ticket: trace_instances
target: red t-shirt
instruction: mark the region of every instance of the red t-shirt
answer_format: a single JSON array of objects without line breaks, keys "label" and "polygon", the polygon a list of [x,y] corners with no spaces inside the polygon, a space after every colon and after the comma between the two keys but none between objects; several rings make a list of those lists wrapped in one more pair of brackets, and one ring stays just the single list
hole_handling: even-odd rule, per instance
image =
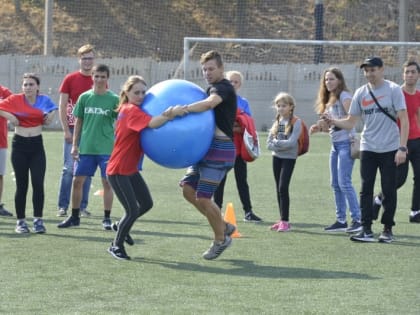
[{"label": "red t-shirt", "polygon": [[19,122],[19,126],[26,127],[35,127],[41,125],[43,125],[44,115],[45,114],[58,109],[57,107],[48,96],[44,95],[39,95],[36,97],[36,101],[34,105],[31,105],[26,102],[25,96],[22,92],[21,94],[13,94],[4,100],[0,101],[0,110],[11,113],[17,118]]},{"label": "red t-shirt", "polygon": [[409,132],[408,139],[415,139],[420,138],[420,127],[418,124],[418,120],[417,113],[419,112],[420,106],[420,91],[417,90],[415,94],[411,95],[407,93],[403,90],[404,95],[406,103],[409,122]]},{"label": "red t-shirt", "polygon": [[[5,117],[0,116],[0,148],[7,148],[8,146],[8,141],[7,136],[8,138],[7,119],[3,118]],[[8,89],[7,88],[0,85],[0,101],[6,98],[12,94],[12,92]]]},{"label": "red t-shirt", "polygon": [[130,175],[138,172],[138,164],[144,153],[143,149],[140,146],[140,132],[147,127],[152,118],[152,117],[143,111],[139,106],[132,104],[123,104],[121,108],[117,119],[116,126],[114,147],[109,160],[107,168],[107,175]]},{"label": "red t-shirt", "polygon": [[59,89],[59,92],[62,93],[68,94],[69,96],[67,107],[67,121],[69,126],[72,127],[74,126],[74,122],[75,120],[73,114],[73,109],[78,99],[79,95],[88,90],[92,88],[93,84],[93,80],[91,75],[88,76],[84,75],[78,71],[66,75]]}]

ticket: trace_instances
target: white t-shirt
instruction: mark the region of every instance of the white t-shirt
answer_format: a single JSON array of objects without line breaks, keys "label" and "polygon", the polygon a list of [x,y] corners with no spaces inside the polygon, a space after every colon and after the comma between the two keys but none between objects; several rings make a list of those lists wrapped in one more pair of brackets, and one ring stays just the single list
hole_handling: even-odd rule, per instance
[{"label": "white t-shirt", "polygon": [[[341,91],[339,98],[333,105],[328,107],[326,111],[332,119],[341,119],[346,118],[348,114],[343,105],[344,101],[348,99],[353,99],[350,93],[346,91]],[[350,130],[344,129],[330,128],[330,134],[332,142],[336,142],[349,141],[350,143],[350,138],[355,132],[354,128]]]}]

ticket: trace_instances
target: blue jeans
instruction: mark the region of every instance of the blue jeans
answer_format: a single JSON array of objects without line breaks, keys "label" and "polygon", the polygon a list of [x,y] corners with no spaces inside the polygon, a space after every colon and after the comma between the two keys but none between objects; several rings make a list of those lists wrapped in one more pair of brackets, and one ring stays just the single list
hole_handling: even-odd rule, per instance
[{"label": "blue jeans", "polygon": [[354,162],[350,154],[350,140],[348,141],[343,141],[333,142],[332,145],[330,155],[330,163],[331,183],[334,193],[336,208],[336,215],[337,221],[344,222],[346,221],[346,210],[348,204],[352,220],[359,222],[361,221],[361,213],[356,193],[352,183],[352,173]]},{"label": "blue jeans", "polygon": [[[72,183],[73,178],[74,162],[73,158],[71,154],[72,143],[64,141],[63,148],[63,156],[64,162],[60,182],[58,202],[58,208],[68,209],[70,203]],[[82,209],[86,209],[88,204],[88,200],[91,183],[91,177],[86,177],[83,188],[83,195],[80,207]],[[73,127],[69,130],[73,133]]]}]

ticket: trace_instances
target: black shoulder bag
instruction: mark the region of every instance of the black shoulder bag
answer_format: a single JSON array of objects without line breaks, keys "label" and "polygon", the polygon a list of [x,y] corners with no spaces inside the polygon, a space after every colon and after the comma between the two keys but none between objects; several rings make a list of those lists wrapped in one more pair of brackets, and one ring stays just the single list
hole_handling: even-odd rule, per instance
[{"label": "black shoulder bag", "polygon": [[393,121],[396,123],[396,119],[392,116],[386,111],[383,108],[379,103],[372,91],[369,85],[367,85],[369,92],[374,101],[381,111]]}]

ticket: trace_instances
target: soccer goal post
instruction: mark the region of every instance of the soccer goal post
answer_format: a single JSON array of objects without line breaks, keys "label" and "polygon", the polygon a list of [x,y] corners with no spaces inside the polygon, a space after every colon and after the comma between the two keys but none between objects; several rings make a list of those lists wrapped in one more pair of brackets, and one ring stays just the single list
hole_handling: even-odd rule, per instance
[{"label": "soccer goal post", "polygon": [[314,104],[323,71],[330,66],[338,66],[343,72],[348,86],[352,91],[366,82],[359,66],[364,59],[372,55],[380,56],[385,64],[385,74],[386,78],[401,84],[402,74],[401,65],[408,59],[420,60],[420,42],[341,41],[297,40],[222,38],[190,37],[185,37],[182,63],[177,72],[178,76],[204,86],[199,59],[202,53],[213,49],[219,51],[223,57],[226,71],[235,70],[242,72],[244,79],[243,85],[239,93],[248,99],[259,130],[264,130],[270,126],[273,117],[272,102],[276,94],[282,91],[288,92],[295,97],[297,104],[296,113],[310,123],[315,121],[317,117],[314,111]]}]

